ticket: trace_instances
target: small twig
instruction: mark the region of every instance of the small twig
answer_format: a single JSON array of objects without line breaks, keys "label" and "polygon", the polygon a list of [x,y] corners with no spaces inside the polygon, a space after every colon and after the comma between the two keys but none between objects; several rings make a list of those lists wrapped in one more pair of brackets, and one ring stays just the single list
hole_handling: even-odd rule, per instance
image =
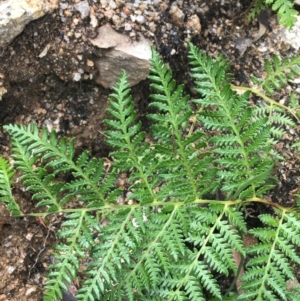
[{"label": "small twig", "polygon": [[98,132],[106,138],[109,138],[109,136],[108,136],[104,133],[102,131],[98,130]]},{"label": "small twig", "polygon": [[28,273],[28,279],[30,278],[32,270],[34,269],[38,262],[41,255],[44,251],[46,248],[46,242],[49,236],[51,231],[49,227],[48,228],[46,237],[43,242],[42,247],[37,255],[34,263],[30,269]]},{"label": "small twig", "polygon": [[[38,253],[35,260],[34,264],[33,264],[28,273],[28,279],[30,278],[32,270],[34,269],[38,262],[42,253],[45,251],[46,247],[46,243],[50,235],[50,232],[53,232],[53,230],[51,230],[51,226],[56,223],[58,222],[53,222],[55,223],[52,223],[48,226],[46,227],[47,229],[47,234],[43,242],[42,247]],[[42,224],[43,227],[45,227],[45,225],[46,224]]]}]

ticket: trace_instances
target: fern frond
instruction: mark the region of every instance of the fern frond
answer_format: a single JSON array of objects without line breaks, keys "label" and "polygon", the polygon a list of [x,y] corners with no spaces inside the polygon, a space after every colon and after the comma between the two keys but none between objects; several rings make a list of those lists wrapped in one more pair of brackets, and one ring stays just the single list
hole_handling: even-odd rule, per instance
[{"label": "fern frond", "polygon": [[245,290],[245,294],[239,297],[238,300],[279,300],[279,298],[286,300],[287,293],[286,282],[289,279],[294,279],[294,275],[291,262],[300,263],[300,257],[295,249],[300,247],[300,223],[297,217],[292,213],[280,211],[278,218],[267,214],[258,216],[266,227],[253,229],[248,231],[253,235],[259,239],[259,243],[248,248],[246,253],[253,258],[247,262],[247,269],[241,280],[243,284],[240,288]]},{"label": "fern frond", "polygon": [[[215,175],[216,170],[211,164],[213,157],[209,154],[202,159],[198,158],[202,148],[207,147],[205,134],[199,131],[185,134],[186,128],[192,113],[191,107],[188,102],[189,96],[183,96],[183,85],[178,86],[172,76],[172,72],[161,60],[157,52],[152,48],[152,55],[150,73],[151,87],[154,92],[151,96],[152,101],[149,106],[155,107],[160,113],[150,114],[147,116],[155,122],[151,129],[154,137],[161,143],[155,150],[160,151],[162,144],[168,150],[169,157],[159,164],[161,179],[176,179],[177,183],[172,188],[168,186],[162,188],[162,192],[166,188],[174,192],[173,196],[182,198],[185,196],[187,202],[191,201],[197,194],[198,198],[208,192],[216,191],[218,184]],[[176,173],[174,174],[174,168],[176,165]],[[190,147],[194,145],[198,147]],[[209,173],[206,172],[210,169]],[[205,171],[205,177],[203,171]]]},{"label": "fern frond", "polygon": [[[89,160],[88,154],[85,151],[75,163],[73,159],[75,151],[74,146],[74,138],[68,142],[64,137],[59,142],[54,131],[50,133],[44,128],[41,135],[36,125],[32,124],[26,127],[24,126],[8,125],[4,127],[12,136],[12,142],[14,153],[13,158],[18,169],[23,172],[21,179],[28,189],[33,192],[33,199],[39,200],[37,206],[48,206],[48,212],[61,211],[63,206],[66,202],[70,201],[73,195],[77,195],[80,201],[87,200],[91,201],[93,200],[97,201],[105,199],[100,188],[98,190],[100,173],[104,173],[103,163],[102,159],[99,163],[96,159]],[[65,184],[55,178],[58,174],[70,172],[76,180],[70,184]],[[40,163],[45,163],[43,167],[35,166],[39,159]],[[91,186],[93,189],[86,189]],[[79,190],[80,186],[83,189]]]},{"label": "fern frond", "polygon": [[266,119],[253,121],[253,113],[247,101],[248,94],[239,95],[232,91],[224,70],[219,65],[218,61],[214,61],[190,43],[189,57],[192,68],[192,76],[195,81],[196,91],[203,95],[204,99],[194,100],[197,104],[208,108],[198,116],[199,121],[209,129],[216,130],[219,134],[209,140],[215,145],[214,153],[219,154],[215,161],[221,168],[218,173],[224,183],[222,188],[227,194],[227,198],[244,198],[255,197],[260,188],[264,185],[269,185],[269,175],[273,167],[273,162],[267,158],[262,159],[258,155],[257,150],[265,153],[269,153],[270,149],[268,142],[270,138],[270,126],[266,124]]},{"label": "fern frond", "polygon": [[[151,183],[157,167],[158,162],[154,155],[150,156],[152,151],[149,143],[145,142],[145,132],[140,131],[141,127],[141,122],[136,121],[136,114],[133,109],[134,105],[130,94],[130,90],[125,71],[123,73],[113,90],[115,91],[110,96],[109,100],[111,107],[107,111],[114,119],[107,119],[103,121],[113,129],[105,132],[108,137],[107,142],[119,150],[110,153],[114,160],[113,166],[119,171],[132,171],[130,180],[135,182],[131,188],[133,192],[132,198],[137,197],[140,202],[145,203],[153,201],[155,198],[154,189],[157,181]],[[138,197],[140,195],[144,196],[141,198]],[[143,167],[147,165],[147,169]]]},{"label": "fern frond", "polygon": [[[179,296],[186,300],[205,300],[203,296],[205,290],[213,296],[221,297],[220,290],[212,273],[212,269],[227,275],[230,270],[237,270],[232,255],[232,246],[244,253],[242,242],[236,231],[221,219],[231,209],[224,206],[216,208],[205,208],[182,206],[176,206],[169,210],[162,215],[146,208],[138,208],[112,216],[107,226],[102,230],[105,236],[112,237],[105,243],[99,243],[93,252],[94,259],[91,263],[88,274],[92,276],[87,282],[84,289],[80,290],[76,300],[93,300],[99,298],[103,300],[123,300],[124,296],[129,300],[143,300],[145,295],[149,294],[154,298],[172,300]],[[189,226],[188,216],[196,213],[197,219]],[[192,250],[185,249],[185,241],[195,245]],[[122,221],[122,227],[114,226],[120,222],[119,217]],[[213,210],[215,212],[211,218],[207,219]],[[181,227],[184,223],[188,228]],[[147,233],[146,238],[143,233]]]},{"label": "fern frond", "polygon": [[[114,172],[105,178],[104,160],[90,159],[87,152],[83,152],[75,162],[74,157],[74,144],[72,139],[69,143],[65,138],[58,140],[54,132],[49,133],[44,128],[40,136],[38,128],[34,125],[27,126],[29,127],[9,125],[4,128],[11,133],[14,152],[13,157],[17,168],[23,173],[20,178],[29,191],[33,193],[32,200],[38,200],[37,207],[47,207],[47,213],[60,212],[64,210],[63,206],[70,201],[87,203],[86,208],[100,208],[120,194],[118,189],[111,191],[115,180]],[[67,221],[63,223],[59,235],[66,243],[57,245],[54,256],[56,261],[50,268],[49,279],[45,285],[46,289],[44,300],[56,300],[61,297],[61,291],[66,290],[66,286],[74,279],[79,268],[79,261],[91,248],[94,243],[92,229],[99,231],[98,220],[89,213],[82,208],[66,216]],[[64,172],[70,172],[75,180],[67,183],[57,180]]]}]

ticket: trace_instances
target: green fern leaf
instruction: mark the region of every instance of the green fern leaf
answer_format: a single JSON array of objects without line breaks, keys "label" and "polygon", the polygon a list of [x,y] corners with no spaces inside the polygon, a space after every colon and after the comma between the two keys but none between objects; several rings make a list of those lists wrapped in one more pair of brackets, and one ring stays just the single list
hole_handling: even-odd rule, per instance
[{"label": "green fern leaf", "polygon": [[[276,218],[270,215],[261,215],[260,220],[268,227],[264,228],[256,228],[249,231],[260,240],[260,243],[248,248],[247,254],[256,256],[247,263],[247,270],[242,278],[242,284],[241,288],[245,290],[245,294],[239,297],[238,300],[252,300],[265,300],[265,298],[270,298],[267,300],[278,300],[279,296],[282,300],[287,300],[286,280],[295,278],[291,267],[290,260],[300,264],[300,258],[297,254],[295,248],[300,246],[299,232],[300,230],[300,224],[295,217],[294,214],[282,212],[280,217]],[[297,238],[295,240],[295,234]]]},{"label": "green fern leaf", "polygon": [[[204,100],[195,100],[197,104],[206,107],[210,100],[214,100],[213,104],[216,109],[210,109],[201,113],[198,118],[201,123],[209,129],[220,131],[222,133],[209,140],[216,145],[214,152],[219,156],[216,162],[223,167],[218,174],[224,182],[226,178],[230,183],[224,183],[223,189],[227,194],[227,198],[233,197],[248,198],[255,196],[261,187],[269,182],[268,176],[272,167],[272,161],[266,158],[263,160],[257,156],[257,151],[260,150],[267,153],[271,150],[268,144],[270,128],[264,119],[253,122],[253,114],[247,102],[247,93],[241,96],[236,94],[231,90],[228,81],[230,79],[223,75],[216,77],[216,73],[210,71],[219,68],[219,62],[214,62],[194,46],[190,44],[190,49],[189,56],[192,68],[192,77],[194,78],[197,92],[202,93],[206,88],[204,84],[206,82],[210,82],[210,87],[204,94]],[[205,81],[202,74],[210,74]],[[253,184],[253,179],[257,180],[255,187]],[[240,180],[244,177],[244,183]],[[240,116],[242,116],[240,125]],[[201,81],[197,80],[201,77]]]},{"label": "green fern leaf", "polygon": [[0,158],[0,188],[1,186],[0,195],[0,202],[7,204],[7,209],[12,212],[13,215],[20,215],[21,211],[20,207],[13,197],[11,187],[13,180],[12,180],[15,173],[12,166],[10,165],[8,161],[1,157]]},{"label": "green fern leaf", "polygon": [[[266,60],[264,65],[267,75],[265,79],[261,82],[262,87],[266,90],[268,94],[272,95],[274,92],[274,87],[277,91],[288,84],[286,78],[294,79],[295,75],[299,76],[300,71],[297,67],[300,63],[300,56],[295,56],[291,58],[285,58],[280,61],[279,57],[274,55],[271,60]],[[287,0],[282,2],[288,2]]]}]

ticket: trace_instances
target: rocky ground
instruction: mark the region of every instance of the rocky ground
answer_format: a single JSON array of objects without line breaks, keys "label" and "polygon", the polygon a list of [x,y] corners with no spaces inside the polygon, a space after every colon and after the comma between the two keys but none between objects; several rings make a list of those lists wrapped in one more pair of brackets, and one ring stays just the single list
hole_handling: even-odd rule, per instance
[{"label": "rocky ground", "polygon": [[[186,90],[193,95],[193,86],[188,76],[186,39],[190,41],[213,56],[223,54],[230,62],[235,85],[249,85],[250,75],[261,75],[263,58],[268,58],[274,53],[284,57],[296,52],[294,48],[278,39],[279,26],[275,15],[262,15],[259,20],[249,22],[246,18],[249,8],[249,1],[224,0],[220,1],[202,1],[192,0],[184,1],[94,0],[61,0],[57,2],[58,8],[38,19],[29,23],[22,32],[7,46],[0,48],[0,81],[6,91],[0,102],[0,126],[10,123],[27,124],[34,121],[41,127],[55,128],[60,135],[75,136],[77,150],[89,149],[93,156],[107,156],[109,150],[104,141],[102,121],[104,117],[110,89],[100,84],[99,75],[96,63],[103,53],[90,42],[97,37],[99,27],[109,23],[114,30],[125,35],[133,42],[146,38],[156,47],[172,69],[177,80],[186,84]],[[41,300],[44,277],[51,259],[50,254],[51,248],[56,239],[55,234],[60,222],[54,219],[50,227],[45,227],[41,221],[32,218],[10,219],[5,209],[1,207],[0,212],[0,300],[32,301]],[[287,147],[283,147],[287,160],[278,168],[280,182],[273,197],[280,202],[287,202],[290,194],[298,188],[299,161]],[[132,87],[135,104],[145,128],[148,126],[145,117],[149,100],[149,88],[147,79]],[[25,212],[29,212],[34,206],[29,194],[20,186],[16,185],[14,192],[18,200],[23,206]],[[0,131],[0,155],[9,157],[10,145],[6,133]],[[287,135],[283,143],[287,145],[298,138],[297,130]],[[261,29],[265,23],[266,33]]]}]

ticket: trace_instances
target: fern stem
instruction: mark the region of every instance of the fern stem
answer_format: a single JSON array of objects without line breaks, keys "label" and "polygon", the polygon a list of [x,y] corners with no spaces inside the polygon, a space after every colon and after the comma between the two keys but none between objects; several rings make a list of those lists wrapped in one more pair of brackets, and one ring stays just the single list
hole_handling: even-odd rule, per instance
[{"label": "fern stem", "polygon": [[[219,204],[231,206],[237,206],[241,204],[254,203],[254,202],[268,205],[278,209],[281,211],[292,212],[294,211],[294,208],[289,207],[285,207],[281,205],[263,198],[254,197],[244,200],[217,200],[199,199],[197,198],[193,201],[188,204],[200,205]],[[85,208],[85,212],[92,212],[96,211],[100,214],[105,213],[108,215],[126,209],[136,209],[140,207],[140,204],[120,205],[110,204],[106,204],[100,208],[98,207],[93,207]],[[83,208],[64,208],[59,211],[51,212],[42,212],[26,214],[21,214],[13,215],[16,217],[45,217],[52,214],[59,213],[69,213],[82,212]],[[153,205],[158,206],[164,207],[169,206],[175,206],[182,207],[186,205],[186,202],[175,201],[171,201],[167,202],[163,201],[153,201],[153,203],[147,203],[143,204],[143,207],[152,207]]]}]

